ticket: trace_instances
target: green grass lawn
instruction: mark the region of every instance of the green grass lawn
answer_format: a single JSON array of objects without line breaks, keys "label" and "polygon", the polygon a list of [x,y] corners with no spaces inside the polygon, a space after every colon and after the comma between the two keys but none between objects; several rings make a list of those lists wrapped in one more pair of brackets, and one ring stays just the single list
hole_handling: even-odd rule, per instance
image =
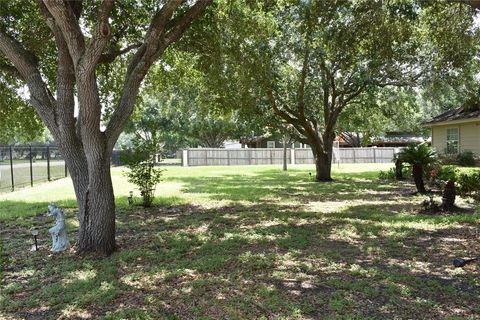
[{"label": "green grass lawn", "polygon": [[[112,169],[117,201],[117,238],[119,250],[108,258],[80,257],[71,252],[53,255],[48,250],[50,241],[47,229],[54,223],[43,215],[49,202],[55,202],[66,208],[72,242],[78,227],[73,190],[69,179],[63,179],[37,187],[0,195],[0,234],[8,261],[3,273],[5,277],[0,296],[0,319],[340,319],[477,319],[480,312],[480,285],[478,264],[457,270],[450,265],[455,256],[466,257],[480,253],[479,211],[469,201],[460,198],[459,205],[471,208],[476,212],[433,216],[417,214],[423,197],[412,195],[414,188],[410,183],[388,183],[377,180],[378,170],[386,170],[390,165],[344,165],[334,169],[335,183],[315,183],[310,179],[311,166],[295,166],[286,173],[273,166],[167,168],[164,180],[157,189],[156,205],[150,209],[126,206],[128,191],[135,190],[122,175],[122,168]],[[39,226],[41,250],[35,254],[28,251],[32,243],[29,229],[33,226]]]}]

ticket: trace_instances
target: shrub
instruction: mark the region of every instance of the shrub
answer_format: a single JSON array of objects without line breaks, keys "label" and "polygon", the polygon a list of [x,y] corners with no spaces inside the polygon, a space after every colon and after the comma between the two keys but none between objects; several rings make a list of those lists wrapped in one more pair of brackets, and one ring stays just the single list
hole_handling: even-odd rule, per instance
[{"label": "shrub", "polygon": [[403,149],[398,155],[398,159],[403,163],[407,163],[411,165],[412,169],[412,173],[416,187],[418,192],[423,194],[427,192],[426,191],[424,181],[425,172],[427,172],[438,163],[438,159],[436,151],[432,147],[425,143],[420,144],[412,144]]},{"label": "shrub", "polygon": [[[396,180],[396,172],[395,168],[390,168],[389,170],[385,171],[381,170],[379,173],[378,178],[382,180]],[[403,178],[411,178],[411,168],[409,167],[403,167],[402,170],[402,174]]]},{"label": "shrub", "polygon": [[464,197],[471,197],[476,200],[480,200],[480,170],[476,170],[471,172],[459,174],[457,179],[458,189],[458,194]]},{"label": "shrub", "polygon": [[161,146],[153,140],[138,140],[133,143],[133,147],[126,152],[122,157],[122,160],[130,170],[125,173],[128,179],[128,181],[138,186],[143,200],[143,207],[150,207],[154,199],[155,187],[161,180],[162,170],[155,166],[155,156]]},{"label": "shrub", "polygon": [[387,171],[385,171],[381,170],[378,175],[378,178],[382,180],[394,180],[396,175],[395,174],[395,169],[393,168],[391,168]]},{"label": "shrub", "polygon": [[457,161],[458,165],[467,167],[471,167],[476,165],[475,156],[473,152],[469,151],[465,151],[460,153],[457,155]]},{"label": "shrub", "polygon": [[459,172],[458,169],[451,165],[445,165],[447,166],[442,166],[438,169],[437,170],[437,174],[436,179],[445,182],[451,180],[455,182]]}]

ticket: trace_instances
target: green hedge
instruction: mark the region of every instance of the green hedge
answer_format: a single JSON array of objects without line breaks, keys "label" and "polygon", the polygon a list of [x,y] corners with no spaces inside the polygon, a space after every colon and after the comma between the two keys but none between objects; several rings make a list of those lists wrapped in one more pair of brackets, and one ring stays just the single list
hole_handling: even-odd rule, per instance
[{"label": "green hedge", "polygon": [[466,197],[470,197],[476,200],[480,200],[480,170],[477,170],[469,172],[463,173],[458,174],[456,181],[458,186],[457,191],[459,195]]}]

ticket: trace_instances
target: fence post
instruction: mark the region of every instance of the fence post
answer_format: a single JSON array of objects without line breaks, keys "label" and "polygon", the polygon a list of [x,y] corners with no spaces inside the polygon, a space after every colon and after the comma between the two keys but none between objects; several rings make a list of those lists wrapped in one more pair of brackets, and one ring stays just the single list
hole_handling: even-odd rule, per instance
[{"label": "fence post", "polygon": [[182,166],[184,167],[188,167],[188,149],[183,149],[182,152]]},{"label": "fence post", "polygon": [[376,148],[372,148],[373,152],[374,163],[376,163]]},{"label": "fence post", "polygon": [[11,178],[11,189],[13,193],[15,187],[14,184],[14,178],[13,161],[13,154],[12,147],[10,144],[9,151],[10,160]]},{"label": "fence post", "polygon": [[270,162],[271,166],[273,163],[273,152],[274,151],[270,150]]},{"label": "fence post", "polygon": [[32,151],[32,147],[30,144],[29,149],[30,157],[29,155],[30,167],[30,177],[31,187],[33,187],[33,158]]},{"label": "fence post", "polygon": [[294,165],[295,165],[295,149],[293,148],[290,149],[291,155],[291,164]]},{"label": "fence post", "polygon": [[353,154],[353,163],[355,164],[356,163],[356,159],[355,148],[352,148]]},{"label": "fence post", "polygon": [[51,147],[47,146],[47,177],[48,181],[51,181],[51,177],[50,164],[50,148]]},{"label": "fence post", "polygon": [[230,150],[228,149],[226,149],[227,155],[227,162],[228,166],[232,165],[230,163]]}]

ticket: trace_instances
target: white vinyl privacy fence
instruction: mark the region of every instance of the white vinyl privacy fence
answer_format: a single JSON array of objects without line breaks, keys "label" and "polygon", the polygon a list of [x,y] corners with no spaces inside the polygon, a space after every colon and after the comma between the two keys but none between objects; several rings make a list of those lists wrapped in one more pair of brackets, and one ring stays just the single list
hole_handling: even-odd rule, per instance
[{"label": "white vinyl privacy fence", "polygon": [[[234,149],[199,148],[193,149],[185,149],[182,153],[182,166],[212,166],[216,165],[221,166],[279,164],[283,163],[283,148],[268,148]],[[392,161],[394,155],[400,149],[391,147],[380,147],[376,148],[334,148],[333,163],[388,163]],[[290,164],[314,164],[314,159],[311,149],[287,149],[287,162]]]}]

